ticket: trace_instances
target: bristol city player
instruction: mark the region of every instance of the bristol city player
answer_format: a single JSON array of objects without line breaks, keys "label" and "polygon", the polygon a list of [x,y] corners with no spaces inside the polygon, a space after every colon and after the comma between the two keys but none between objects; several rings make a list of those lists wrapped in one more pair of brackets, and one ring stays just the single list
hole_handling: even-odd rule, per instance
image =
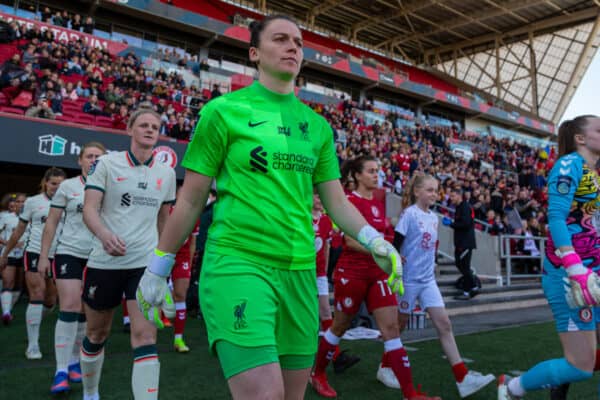
[{"label": "bristol city player", "polygon": [[[173,297],[176,309],[176,315],[174,325],[174,348],[177,353],[186,353],[190,350],[183,339],[183,333],[187,317],[186,298],[190,282],[192,267],[192,262],[196,247],[196,238],[199,232],[199,222],[198,220],[193,230],[177,253],[175,259],[175,263],[171,273],[171,280],[173,284]],[[170,210],[173,211],[174,207]]]},{"label": "bristol city player", "polygon": [[327,277],[327,268],[329,256],[330,245],[333,234],[333,227],[330,218],[323,213],[323,207],[317,192],[313,196],[313,208],[312,212],[313,220],[312,220],[315,233],[316,266],[317,278],[317,287],[319,299],[319,316],[321,323],[321,331],[325,331],[332,325],[332,315],[329,302],[329,285]]},{"label": "bristol city player", "polygon": [[[398,322],[397,299],[388,285],[388,275],[378,267],[372,255],[365,248],[352,238],[345,236],[343,252],[334,274],[334,294],[335,302],[334,321],[320,341],[314,371],[311,377],[311,384],[317,393],[324,397],[333,398],[337,396],[336,391],[329,385],[325,371],[328,364],[335,354],[341,338],[358,312],[362,302],[366,302],[368,310],[372,312],[380,328],[384,343],[384,366],[390,366],[396,378],[401,384],[404,397],[410,400],[439,399],[435,397],[431,398],[417,392],[413,386],[411,369],[407,354],[400,339]],[[347,197],[365,218],[369,224],[382,233],[386,230],[385,208],[383,202],[373,197],[377,185],[378,165],[374,158],[362,156],[346,164],[344,169],[348,168],[348,174],[341,172],[343,176],[351,175],[356,183],[356,190]]]}]

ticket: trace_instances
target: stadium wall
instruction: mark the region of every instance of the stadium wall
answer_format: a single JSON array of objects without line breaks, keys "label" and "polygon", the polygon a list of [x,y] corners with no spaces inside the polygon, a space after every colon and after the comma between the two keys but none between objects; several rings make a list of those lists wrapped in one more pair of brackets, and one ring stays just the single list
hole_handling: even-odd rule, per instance
[{"label": "stadium wall", "polygon": [[[130,137],[124,132],[100,128],[86,129],[79,126],[28,118],[12,118],[0,116],[0,122],[3,131],[2,136],[6,142],[0,146],[0,162],[44,166],[53,166],[70,169],[79,169],[77,162],[79,151],[84,144],[93,141],[98,141],[104,144],[109,151],[121,151],[129,149],[130,143]],[[180,164],[186,148],[186,143],[175,141],[171,139],[160,139],[155,151],[156,159],[175,168],[178,179],[183,179],[184,171]]]}]

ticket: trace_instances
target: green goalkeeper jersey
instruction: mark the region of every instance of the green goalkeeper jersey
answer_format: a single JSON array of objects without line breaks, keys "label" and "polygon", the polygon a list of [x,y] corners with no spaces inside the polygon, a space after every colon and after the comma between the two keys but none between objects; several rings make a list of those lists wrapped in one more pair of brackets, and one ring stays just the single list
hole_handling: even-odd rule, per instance
[{"label": "green goalkeeper jersey", "polygon": [[313,184],[339,179],[339,167],[334,144],[332,130],[326,120],[296,98],[294,93],[283,95],[272,92],[255,81],[251,86],[211,100],[203,108],[192,140],[187,149],[183,162],[185,168],[204,175],[216,178],[218,200],[214,207],[213,222],[208,232],[207,250],[226,255],[235,255],[282,269],[315,269],[314,233],[311,216]]}]

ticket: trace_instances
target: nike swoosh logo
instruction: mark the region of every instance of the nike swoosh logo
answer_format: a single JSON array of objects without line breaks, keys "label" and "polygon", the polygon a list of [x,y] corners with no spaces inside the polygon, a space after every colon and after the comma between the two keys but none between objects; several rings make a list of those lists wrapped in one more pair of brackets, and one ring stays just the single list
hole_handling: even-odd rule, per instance
[{"label": "nike swoosh logo", "polygon": [[250,121],[249,120],[248,125],[251,128],[256,127],[265,123],[269,121],[264,121],[253,123]]}]

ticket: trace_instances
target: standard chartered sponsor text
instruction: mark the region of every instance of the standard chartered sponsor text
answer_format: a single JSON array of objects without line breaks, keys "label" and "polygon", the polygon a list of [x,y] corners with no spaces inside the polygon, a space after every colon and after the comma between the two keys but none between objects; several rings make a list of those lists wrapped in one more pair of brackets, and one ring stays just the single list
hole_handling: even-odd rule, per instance
[{"label": "standard chartered sponsor text", "polygon": [[311,157],[298,153],[291,153],[275,152],[273,155],[273,169],[294,171],[297,172],[311,174],[312,176],[314,169],[314,165],[315,159]]},{"label": "standard chartered sponsor text", "polygon": [[132,204],[134,205],[152,207],[156,208],[159,204],[159,200],[155,198],[142,196],[133,196]]}]

